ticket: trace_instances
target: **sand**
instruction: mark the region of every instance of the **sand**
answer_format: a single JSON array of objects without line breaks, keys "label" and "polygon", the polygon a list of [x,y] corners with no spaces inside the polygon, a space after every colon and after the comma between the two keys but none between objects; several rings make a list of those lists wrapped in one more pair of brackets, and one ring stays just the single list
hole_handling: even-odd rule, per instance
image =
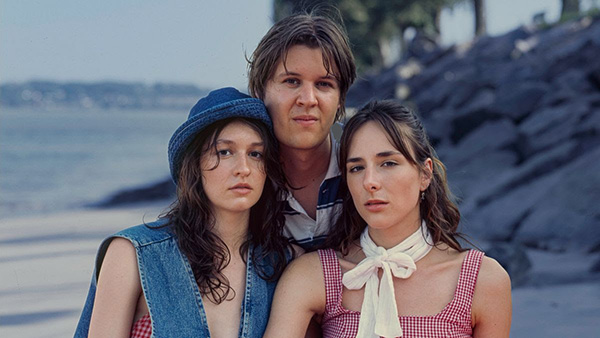
[{"label": "sand", "polygon": [[[24,217],[0,220],[0,337],[72,337],[88,290],[97,247],[106,236],[126,227],[153,220],[168,204],[164,203],[159,203],[101,210],[88,209],[43,216]],[[531,285],[513,289],[513,322],[511,332],[511,337],[600,337],[600,280],[596,275],[584,279],[572,277],[587,274],[593,261],[597,261],[600,257],[580,254],[553,254],[531,251],[530,256],[534,264]]]}]

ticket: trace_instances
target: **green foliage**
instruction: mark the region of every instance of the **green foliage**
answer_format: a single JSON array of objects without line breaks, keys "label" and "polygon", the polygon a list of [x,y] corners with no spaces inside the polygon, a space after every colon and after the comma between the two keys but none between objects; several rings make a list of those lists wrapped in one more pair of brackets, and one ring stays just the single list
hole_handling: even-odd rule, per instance
[{"label": "green foliage", "polygon": [[356,60],[359,73],[369,70],[376,70],[381,68],[384,62],[383,47],[397,38],[402,44],[404,31],[411,26],[434,41],[439,41],[439,16],[443,7],[451,7],[456,4],[467,0],[333,0],[305,0],[301,1],[285,0],[274,0],[274,17],[275,21],[297,12],[310,12],[315,9],[318,11],[329,8],[337,8],[343,19]]}]

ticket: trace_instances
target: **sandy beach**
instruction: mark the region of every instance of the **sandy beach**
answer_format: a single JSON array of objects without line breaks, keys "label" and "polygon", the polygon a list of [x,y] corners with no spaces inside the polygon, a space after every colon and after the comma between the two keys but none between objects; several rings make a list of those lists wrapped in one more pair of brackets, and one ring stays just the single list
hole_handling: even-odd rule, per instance
[{"label": "sandy beach", "polygon": [[[101,210],[91,209],[65,212],[46,216],[23,217],[0,220],[0,337],[69,337],[73,335],[86,295],[91,276],[96,249],[104,237],[126,227],[152,220],[167,206],[167,202]],[[592,275],[588,272],[592,264],[600,259],[600,255],[568,254],[553,254],[537,251],[530,251],[528,256],[532,259],[531,281],[528,285],[513,290],[513,320],[511,337],[598,337],[600,330],[600,280],[598,274]],[[582,279],[582,274],[590,277]]]}]

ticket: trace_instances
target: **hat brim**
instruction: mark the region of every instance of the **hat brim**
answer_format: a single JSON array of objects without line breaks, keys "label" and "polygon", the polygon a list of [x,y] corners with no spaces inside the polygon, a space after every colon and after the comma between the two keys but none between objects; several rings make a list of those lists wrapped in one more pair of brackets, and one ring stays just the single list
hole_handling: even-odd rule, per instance
[{"label": "hat brim", "polygon": [[218,121],[225,119],[238,117],[255,119],[264,123],[272,130],[272,123],[270,118],[262,101],[255,98],[245,98],[227,102],[223,104],[216,106],[194,117],[189,119],[178,128],[170,139],[168,149],[171,175],[176,185],[181,164],[185,150],[197,135],[208,126]]}]

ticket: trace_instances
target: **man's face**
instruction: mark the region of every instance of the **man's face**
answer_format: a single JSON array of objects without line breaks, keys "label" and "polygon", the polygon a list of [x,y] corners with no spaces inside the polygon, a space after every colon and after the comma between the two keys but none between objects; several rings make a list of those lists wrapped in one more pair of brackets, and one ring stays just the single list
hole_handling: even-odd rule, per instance
[{"label": "man's face", "polygon": [[[283,148],[308,150],[317,148],[328,140],[330,129],[334,122],[340,99],[340,91],[338,82],[334,75],[328,73],[323,63],[322,51],[318,48],[312,48],[302,45],[296,45],[289,49],[284,68],[284,61],[280,61],[272,78],[268,81],[265,89],[264,102],[273,121],[275,135]],[[333,73],[338,70],[332,69]]]}]

